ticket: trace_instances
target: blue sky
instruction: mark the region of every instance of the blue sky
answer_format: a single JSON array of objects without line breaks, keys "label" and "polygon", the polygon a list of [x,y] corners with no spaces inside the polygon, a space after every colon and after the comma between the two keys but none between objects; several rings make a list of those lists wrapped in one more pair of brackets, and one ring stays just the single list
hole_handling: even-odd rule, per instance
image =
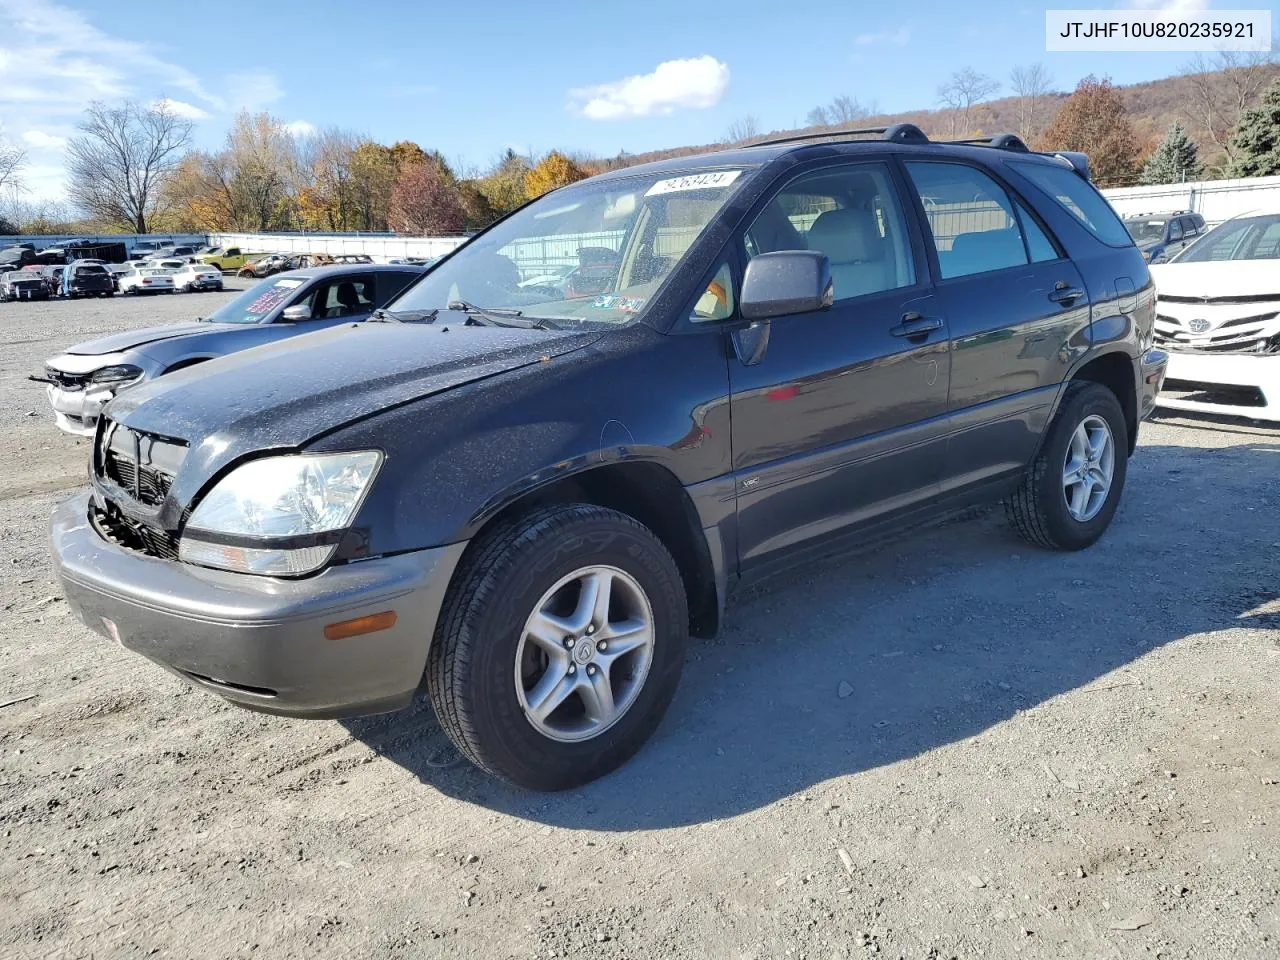
[{"label": "blue sky", "polygon": [[[61,189],[61,147],[88,99],[169,99],[196,119],[196,143],[216,147],[237,109],[266,110],[299,130],[337,125],[387,142],[409,138],[465,165],[484,166],[506,146],[539,153],[554,147],[608,154],[717,140],[736,118],[753,114],[763,131],[798,125],[812,106],[843,93],[890,111],[936,106],[938,85],[952,72],[969,65],[1004,82],[1013,66],[1042,61],[1063,90],[1090,72],[1128,83],[1174,74],[1190,55],[1183,53],[1045,53],[1044,8],[1019,0],[858,2],[751,0],[703,5],[657,0],[637,4],[494,0],[481,3],[301,2],[135,4],[0,0],[0,135],[29,151],[28,187],[33,196],[57,196]],[[1134,0],[1119,4],[1096,0],[1097,7],[1275,7],[1257,0]],[[1055,1],[1056,8],[1089,6]]]}]

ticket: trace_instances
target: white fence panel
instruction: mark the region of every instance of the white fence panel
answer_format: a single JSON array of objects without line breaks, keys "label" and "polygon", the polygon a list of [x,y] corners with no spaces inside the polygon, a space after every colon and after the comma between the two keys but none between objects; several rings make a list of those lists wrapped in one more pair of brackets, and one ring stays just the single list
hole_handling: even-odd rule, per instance
[{"label": "white fence panel", "polygon": [[1201,214],[1209,224],[1216,224],[1237,215],[1255,211],[1280,212],[1280,176],[1190,182],[1175,184],[1104,189],[1103,193],[1122,217],[1146,213],[1164,213],[1176,210],[1189,210]]}]

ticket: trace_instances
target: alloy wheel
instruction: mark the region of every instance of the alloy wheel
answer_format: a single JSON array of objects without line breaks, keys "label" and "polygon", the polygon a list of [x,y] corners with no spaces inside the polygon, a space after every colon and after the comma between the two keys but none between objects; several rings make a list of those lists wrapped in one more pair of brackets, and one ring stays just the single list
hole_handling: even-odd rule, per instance
[{"label": "alloy wheel", "polygon": [[1109,424],[1104,418],[1095,414],[1087,417],[1078,425],[1071,438],[1065,458],[1062,481],[1064,498],[1070,515],[1078,522],[1087,522],[1097,515],[1105,503],[1113,481],[1115,461],[1115,445]]}]

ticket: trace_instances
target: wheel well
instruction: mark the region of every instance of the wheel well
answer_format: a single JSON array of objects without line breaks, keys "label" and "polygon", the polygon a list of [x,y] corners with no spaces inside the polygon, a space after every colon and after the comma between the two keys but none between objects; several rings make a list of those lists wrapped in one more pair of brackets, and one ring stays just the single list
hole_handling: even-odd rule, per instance
[{"label": "wheel well", "polygon": [[205,362],[211,358],[200,357],[195,358],[190,358],[178,361],[164,370],[162,375],[174,372]]},{"label": "wheel well", "polygon": [[561,503],[589,503],[617,510],[635,518],[649,528],[669,550],[679,569],[688,600],[691,634],[700,637],[712,637],[718,632],[720,607],[713,564],[692,504],[676,477],[664,468],[655,464],[635,462],[601,466],[539,488],[509,504],[487,521],[471,542],[476,542],[488,531],[537,507]]},{"label": "wheel well", "polygon": [[1122,353],[1111,353],[1096,358],[1087,363],[1071,378],[1075,381],[1089,381],[1101,384],[1111,390],[1119,402],[1123,412],[1127,429],[1129,453],[1132,454],[1135,447],[1138,429],[1136,391],[1134,376],[1133,360]]}]

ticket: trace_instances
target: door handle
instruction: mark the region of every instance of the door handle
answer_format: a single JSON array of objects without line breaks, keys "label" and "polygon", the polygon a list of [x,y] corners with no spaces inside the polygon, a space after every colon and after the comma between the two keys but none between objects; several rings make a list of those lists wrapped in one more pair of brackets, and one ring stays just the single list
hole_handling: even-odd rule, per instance
[{"label": "door handle", "polygon": [[927,317],[915,312],[910,312],[903,315],[899,324],[891,328],[889,332],[894,336],[912,338],[925,336],[929,333],[943,328],[943,320],[938,317]]},{"label": "door handle", "polygon": [[1084,296],[1084,291],[1080,289],[1069,287],[1065,282],[1059,281],[1053,292],[1049,294],[1049,299],[1064,305],[1069,306]]}]

